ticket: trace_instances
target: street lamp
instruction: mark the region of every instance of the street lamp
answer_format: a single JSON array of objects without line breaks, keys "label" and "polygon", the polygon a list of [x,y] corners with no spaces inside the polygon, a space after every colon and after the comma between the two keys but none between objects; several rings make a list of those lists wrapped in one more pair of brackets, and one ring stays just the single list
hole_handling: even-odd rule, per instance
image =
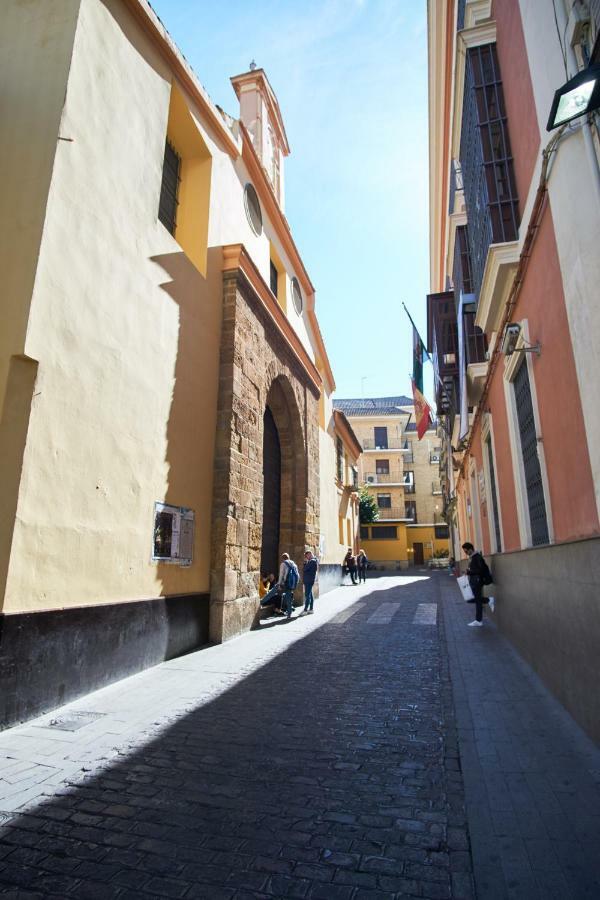
[{"label": "street lamp", "polygon": [[555,92],[547,125],[548,132],[568,122],[577,117],[591,112],[600,107],[600,65],[593,65],[579,72]]}]

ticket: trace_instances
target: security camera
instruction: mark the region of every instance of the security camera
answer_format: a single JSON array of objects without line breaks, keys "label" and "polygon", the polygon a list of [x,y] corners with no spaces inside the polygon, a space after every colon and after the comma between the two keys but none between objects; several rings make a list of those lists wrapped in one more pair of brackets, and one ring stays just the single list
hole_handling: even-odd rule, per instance
[{"label": "security camera", "polygon": [[512,355],[515,351],[516,345],[520,335],[521,327],[518,323],[510,323],[506,325],[502,341],[502,353],[507,356]]}]

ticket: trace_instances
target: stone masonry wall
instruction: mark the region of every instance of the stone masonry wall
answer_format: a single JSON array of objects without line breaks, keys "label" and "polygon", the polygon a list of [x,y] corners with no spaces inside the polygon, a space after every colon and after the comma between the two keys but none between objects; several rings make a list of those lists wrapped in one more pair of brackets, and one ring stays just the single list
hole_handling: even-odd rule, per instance
[{"label": "stone masonry wall", "polygon": [[273,413],[279,434],[282,461],[281,486],[280,552],[287,551],[300,565],[305,546],[319,547],[319,451],[318,394],[302,367],[289,349],[241,271],[237,269],[223,272],[223,310],[212,523],[210,636],[212,641],[223,641],[251,627],[258,609],[258,585],[262,538],[263,476],[262,472],[263,416],[267,402]]}]

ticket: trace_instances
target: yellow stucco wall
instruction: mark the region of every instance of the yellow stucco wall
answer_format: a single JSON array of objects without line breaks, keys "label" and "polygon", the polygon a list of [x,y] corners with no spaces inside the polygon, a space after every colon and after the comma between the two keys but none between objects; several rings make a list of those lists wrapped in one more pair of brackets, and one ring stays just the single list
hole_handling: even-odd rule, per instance
[{"label": "yellow stucco wall", "polygon": [[[7,572],[3,611],[35,610],[209,590],[212,490],[222,299],[221,245],[243,243],[268,285],[272,250],[285,268],[286,292],[295,273],[264,210],[262,235],[255,235],[244,214],[243,189],[249,178],[241,157],[232,160],[185,91],[176,85],[165,60],[120,0],[57,0],[51,6],[44,0],[9,0],[3,11],[2,38],[15,99],[11,111],[17,143],[1,159],[20,163],[3,165],[2,197],[25,211],[7,253],[0,244],[4,283],[11,286],[10,328],[2,329],[0,398],[4,396],[9,357],[29,358],[13,366],[8,421],[18,446],[11,448],[13,500],[1,513],[14,532],[0,551]],[[192,507],[196,515],[194,562],[189,568],[151,563],[154,501]],[[183,212],[174,238],[157,219],[165,141],[169,128],[184,152],[182,200],[190,215]],[[312,359],[316,358],[304,319],[288,302],[288,316]],[[323,521],[338,526],[335,497],[322,501]],[[323,459],[335,468],[335,453],[330,434],[322,432]],[[26,184],[11,173],[24,167],[31,175]],[[339,561],[332,534],[327,550]],[[3,472],[2,499],[10,495]],[[194,204],[187,204],[186,189],[191,188]],[[59,133],[70,140],[55,142]]]},{"label": "yellow stucco wall", "polygon": [[[27,353],[39,361],[4,607],[5,611],[75,605],[208,589],[213,455],[218,379],[221,279],[219,251],[210,252],[206,280],[156,218],[170,96],[170,76],[155,51],[138,38],[144,52],[140,54],[101,2],[83,0],[61,128],[74,141],[58,145],[27,337]],[[187,568],[150,563],[153,507],[156,500],[192,507],[196,513],[195,564]],[[102,44],[111,45],[114,63],[107,66]]]},{"label": "yellow stucco wall", "polygon": [[322,398],[323,420],[326,427],[320,429],[320,528],[324,546],[324,553],[319,554],[321,563],[341,564],[350,544],[354,545],[358,539],[358,511],[348,491],[344,491],[336,482],[336,436],[334,430],[332,398],[325,389]]},{"label": "yellow stucco wall", "polygon": [[[410,552],[415,542],[419,542],[423,543],[424,559],[426,561],[432,558],[436,552],[449,550],[449,539],[436,539],[434,527],[430,526],[421,526],[417,525],[407,527],[407,547]],[[409,560],[412,562],[411,558],[413,554],[409,552]]]},{"label": "yellow stucco wall", "polygon": [[37,370],[37,360],[24,357],[28,319],[45,216],[47,196],[55,153],[61,151],[63,142],[57,142],[80,0],[56,0],[49,20],[39,15],[40,3],[24,3],[19,0],[3,0],[0,15],[0,83],[2,87],[2,131],[0,136],[0,268],[2,272],[0,346],[0,604],[1,610],[8,569],[26,438]]},{"label": "yellow stucco wall", "polygon": [[397,528],[397,540],[387,540],[371,539],[378,527],[377,523],[366,527],[370,529],[371,538],[361,538],[360,545],[365,551],[370,561],[377,562],[401,561],[412,565],[414,556],[413,546],[415,542],[423,542],[424,562],[430,559],[439,551],[448,551],[449,541],[436,539],[433,526],[407,526],[403,523],[386,523],[380,522],[379,524],[391,525]]}]

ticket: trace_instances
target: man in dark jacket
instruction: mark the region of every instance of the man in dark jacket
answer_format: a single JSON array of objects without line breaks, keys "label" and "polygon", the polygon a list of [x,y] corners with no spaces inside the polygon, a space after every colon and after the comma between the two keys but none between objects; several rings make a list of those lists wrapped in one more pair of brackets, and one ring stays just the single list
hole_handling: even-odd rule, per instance
[{"label": "man in dark jacket", "polygon": [[306,551],[304,555],[303,575],[303,579],[305,599],[303,614],[312,614],[314,601],[313,594],[313,590],[318,570],[318,561],[311,551]]},{"label": "man in dark jacket", "polygon": [[483,603],[486,602],[483,597],[483,588],[484,584],[489,583],[490,574],[489,569],[481,553],[475,550],[474,546],[469,542],[462,544],[462,548],[469,558],[469,564],[467,570],[467,574],[469,578],[469,584],[473,593],[476,606],[476,619],[468,624],[472,627],[481,627],[483,624]]}]

